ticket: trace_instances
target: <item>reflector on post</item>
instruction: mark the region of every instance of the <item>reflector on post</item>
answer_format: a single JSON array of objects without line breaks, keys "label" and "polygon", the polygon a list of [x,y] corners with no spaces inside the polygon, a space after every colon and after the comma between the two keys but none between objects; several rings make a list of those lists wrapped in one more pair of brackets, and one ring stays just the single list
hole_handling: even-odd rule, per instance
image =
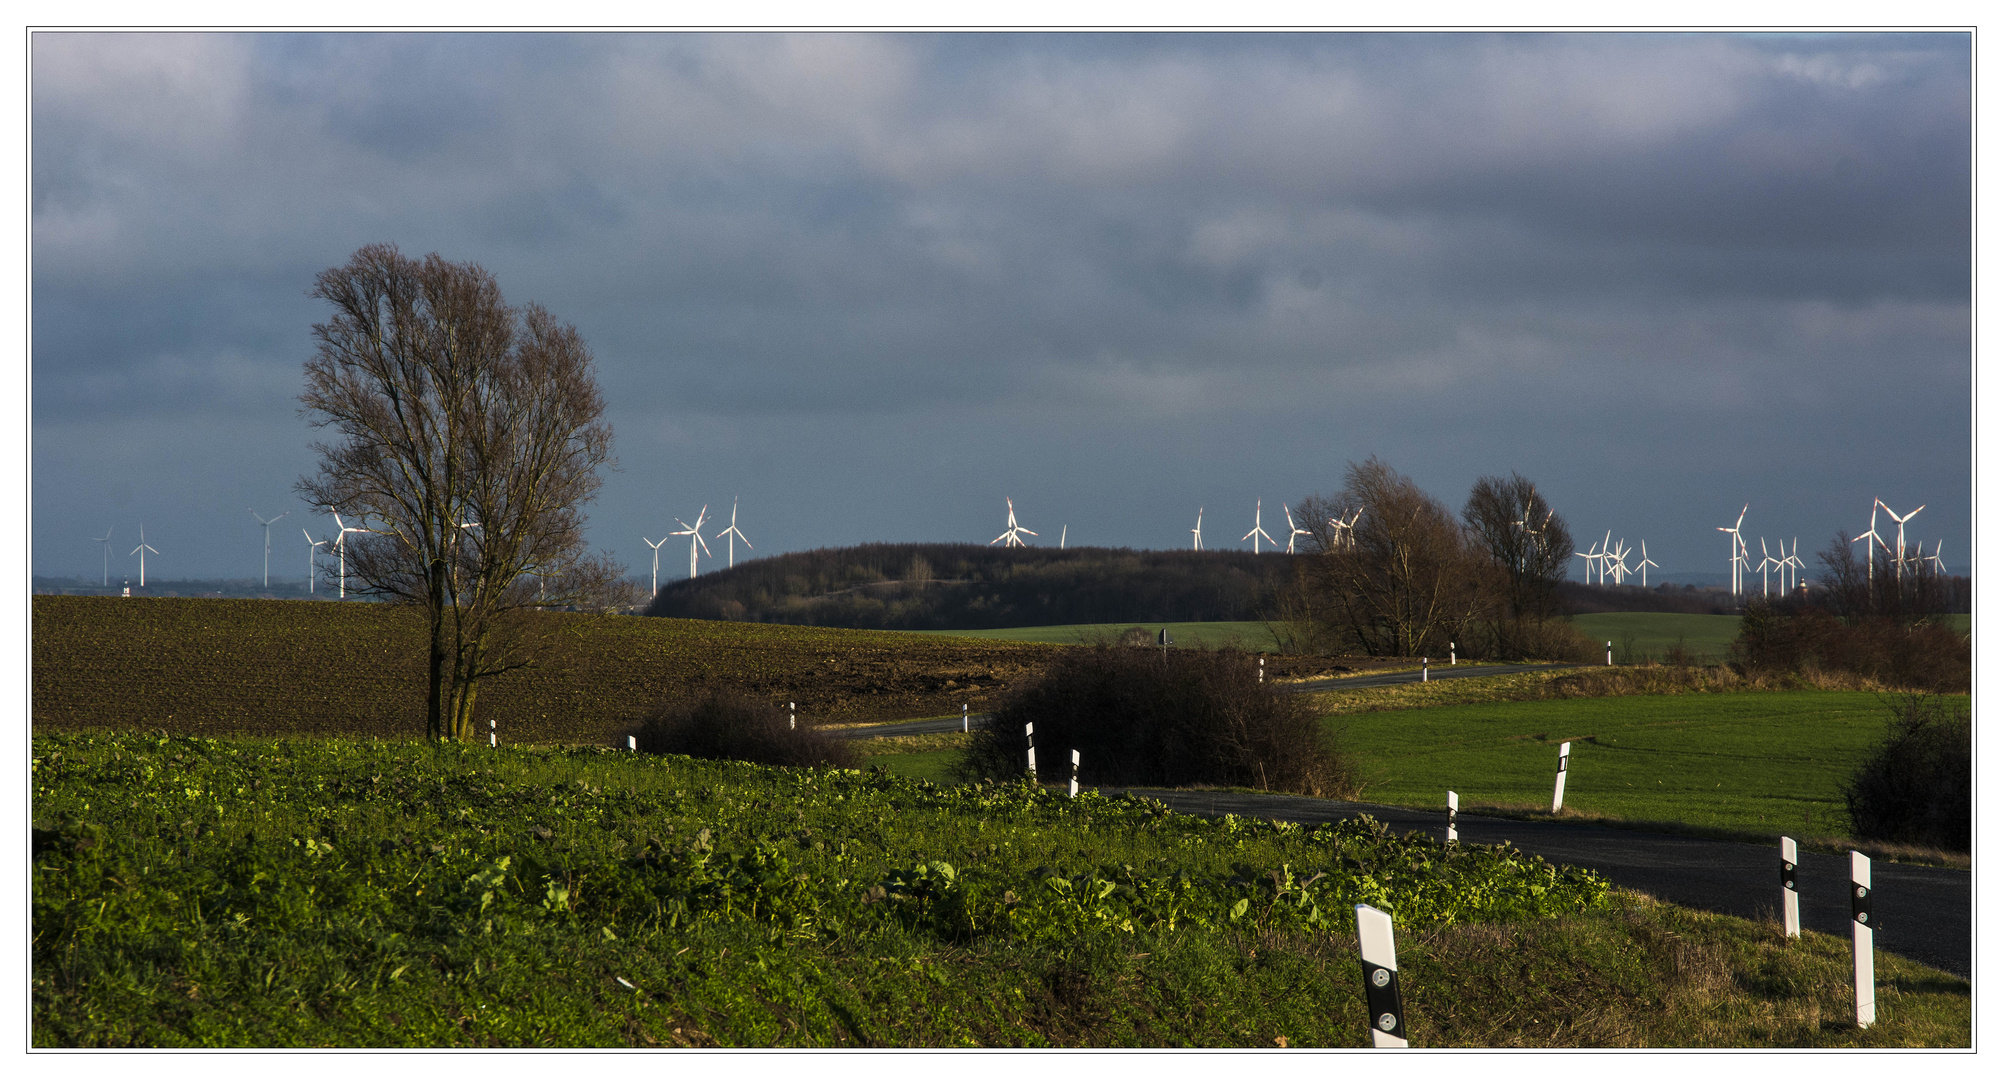
[{"label": "reflector on post", "polygon": [[1799,899],[1796,880],[1797,860],[1797,843],[1791,838],[1785,836],[1781,838],[1782,912],[1785,937],[1798,938],[1800,934]]},{"label": "reflector on post", "polygon": [[1853,935],[1854,982],[1857,1024],[1861,1028],[1875,1023],[1874,949],[1874,921],[1872,905],[1870,859],[1853,849],[1851,856],[1851,881],[1850,894]]},{"label": "reflector on post", "polygon": [[1397,969],[1392,919],[1388,913],[1370,906],[1359,904],[1355,908],[1368,1017],[1374,1048],[1408,1048],[1402,1004],[1397,981]]}]

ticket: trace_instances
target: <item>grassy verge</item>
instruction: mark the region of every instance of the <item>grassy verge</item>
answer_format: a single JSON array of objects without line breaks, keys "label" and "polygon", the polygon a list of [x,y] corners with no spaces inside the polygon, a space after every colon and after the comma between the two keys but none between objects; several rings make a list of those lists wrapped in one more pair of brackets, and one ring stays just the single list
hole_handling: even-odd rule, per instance
[{"label": "grassy verge", "polygon": [[1065,799],[1017,785],[943,788],[881,775],[782,770],[610,752],[67,735],[34,739],[33,1038],[36,1046],[1040,1045],[1361,1046],[1367,1038],[1348,905],[1371,901],[1397,916],[1413,1033],[1421,1045],[1968,1045],[1968,984],[1885,955],[1879,963],[1881,1023],[1864,1033],[1839,1024],[1845,963],[1835,942],[1770,943],[1771,930],[1610,894],[1592,876],[1558,872],[1507,848],[1445,848],[1356,824],[1318,829],[1177,815],[1143,800]]},{"label": "grassy verge", "polygon": [[1565,806],[1581,816],[1653,823],[1669,822],[1759,836],[1841,837],[1847,830],[1841,787],[1885,732],[1886,713],[1874,694],[1836,691],[1778,691],[1752,694],[1690,694],[1449,705],[1419,710],[1357,713],[1331,718],[1371,781],[1364,797],[1390,805],[1441,806],[1446,789],[1459,791],[1463,808],[1492,807],[1520,811],[1549,805],[1559,742],[1574,743]]},{"label": "grassy verge", "polygon": [[1739,634],[1740,617],[1736,615],[1719,615],[1651,612],[1612,612],[1572,616],[1572,625],[1587,637],[1597,642],[1612,641],[1619,663],[1640,663],[1645,657],[1664,661],[1679,641],[1692,659],[1721,660],[1729,654],[1730,644]]}]

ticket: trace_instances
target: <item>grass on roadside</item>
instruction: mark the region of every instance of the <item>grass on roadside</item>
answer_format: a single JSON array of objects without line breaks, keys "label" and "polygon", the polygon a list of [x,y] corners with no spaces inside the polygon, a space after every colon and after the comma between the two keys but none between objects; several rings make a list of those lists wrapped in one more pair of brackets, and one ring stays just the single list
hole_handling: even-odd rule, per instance
[{"label": "grass on roadside", "polygon": [[35,739],[32,1037],[36,1046],[1036,1046],[1362,1046],[1367,1039],[1348,904],[1367,899],[1397,916],[1413,1034],[1418,1045],[1970,1045],[1967,983],[1886,955],[1879,958],[1880,1024],[1862,1033],[1840,1023],[1847,963],[1835,942],[1768,943],[1772,929],[1622,897],[1500,849],[1470,847],[1450,856],[1430,838],[1390,838],[1362,824],[1311,829],[1242,819],[1200,820],[1140,800],[1064,799],[1016,786],[942,788],[870,774],[783,770],[612,752],[70,735]]}]

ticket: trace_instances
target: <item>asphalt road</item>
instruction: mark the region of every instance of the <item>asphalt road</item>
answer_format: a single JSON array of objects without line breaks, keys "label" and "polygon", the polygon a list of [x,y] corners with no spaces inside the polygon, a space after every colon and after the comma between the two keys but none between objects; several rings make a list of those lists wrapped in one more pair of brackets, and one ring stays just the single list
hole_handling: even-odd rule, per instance
[{"label": "asphalt road", "polygon": [[[1490,844],[1504,841],[1558,863],[1594,869],[1619,887],[1634,889],[1683,906],[1754,919],[1777,918],[1780,889],[1778,848],[1587,825],[1483,817],[1462,813],[1458,832],[1465,842]],[[1972,877],[1969,871],[1878,862],[1872,867],[1877,947],[1966,978],[1972,978]],[[1426,830],[1444,836],[1445,813],[1272,794],[1132,789],[1182,812],[1211,816],[1234,814],[1315,824],[1367,814],[1399,831]],[[1848,856],[1802,853],[1797,878],[1804,927],[1837,935],[1849,932]],[[950,717],[842,730],[834,734],[853,739],[959,731],[962,719]],[[1401,672],[1289,684],[1299,690],[1335,690],[1418,681],[1420,672]],[[1568,665],[1472,665],[1431,669],[1431,678],[1467,678],[1560,668]],[[983,714],[968,718],[977,727],[989,718]]]},{"label": "asphalt road", "polygon": [[[1617,885],[1684,906],[1754,919],[1777,918],[1781,890],[1778,847],[1676,836],[1588,825],[1482,817],[1462,812],[1458,831],[1463,842],[1489,844],[1505,841],[1555,862],[1596,870]],[[1972,977],[1971,872],[1875,861],[1872,867],[1876,947],[1967,978]],[[1178,790],[1131,789],[1182,812],[1207,816],[1255,816],[1313,824],[1367,814],[1401,832],[1421,830],[1443,837],[1446,813],[1282,795]],[[1804,852],[1796,876],[1805,928],[1836,934],[1848,934],[1848,856]]]}]

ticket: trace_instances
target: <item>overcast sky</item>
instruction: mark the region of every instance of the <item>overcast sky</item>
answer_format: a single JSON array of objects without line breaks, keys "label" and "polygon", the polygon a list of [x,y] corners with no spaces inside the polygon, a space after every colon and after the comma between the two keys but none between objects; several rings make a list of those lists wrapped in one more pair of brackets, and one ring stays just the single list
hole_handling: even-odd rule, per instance
[{"label": "overcast sky", "polygon": [[[108,527],[114,579],[137,571],[129,551],[146,528],[149,579],[256,576],[262,535],[247,511],[292,513],[274,531],[274,576],[304,577],[307,541],[332,526],[292,492],[314,461],[296,399],[322,305],[306,296],[314,275],[376,240],[487,267],[513,303],[539,302],[576,326],[595,354],[621,461],[591,509],[592,541],[647,575],[650,539],[733,500],[757,555],[868,541],[987,541],[1003,530],[1006,496],[1045,543],[1186,547],[1200,505],[1207,547],[1239,546],[1261,499],[1267,531],[1285,537],[1280,505],[1339,488],[1346,464],[1377,455],[1458,511],[1476,477],[1515,470],[1536,481],[1581,539],[1646,540],[1660,575],[1723,573],[1728,526],[1747,502],[1747,538],[1798,538],[1803,556],[1867,525],[1874,496],[1902,512],[1926,504],[1907,532],[1966,567],[1971,534],[1971,51],[1967,35],[954,35],[38,34],[32,38],[33,571],[96,578]],[[679,540],[663,549],[663,578],[688,571]]]}]

